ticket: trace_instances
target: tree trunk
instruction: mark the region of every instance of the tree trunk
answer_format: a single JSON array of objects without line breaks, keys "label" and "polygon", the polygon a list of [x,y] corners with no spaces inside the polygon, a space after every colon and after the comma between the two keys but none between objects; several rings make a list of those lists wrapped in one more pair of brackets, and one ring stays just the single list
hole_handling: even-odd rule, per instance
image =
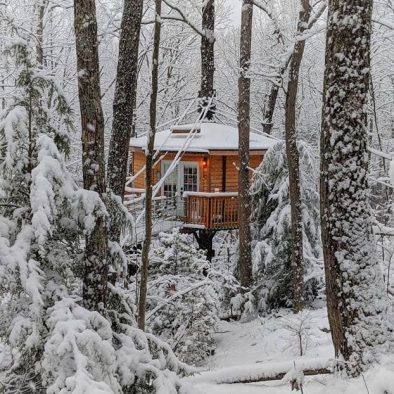
[{"label": "tree trunk", "polygon": [[[204,0],[202,14],[202,28],[204,35],[201,40],[201,86],[199,94],[199,112],[203,115],[206,106],[209,104],[210,98],[214,96],[214,73],[215,69],[214,56],[214,49],[215,39],[214,35],[215,25],[215,11],[214,0]],[[216,107],[212,102],[210,108],[207,112],[205,118],[209,120],[213,119]]]},{"label": "tree trunk", "polygon": [[[127,172],[127,166],[129,150],[129,141],[132,134],[134,119],[134,110],[136,102],[137,92],[138,58],[141,24],[143,5],[143,0],[124,0],[124,5],[119,45],[119,54],[116,79],[116,84],[113,108],[113,121],[111,138],[109,148],[107,172],[108,178],[108,187],[115,195],[120,196],[123,201]],[[111,234],[112,232],[117,229],[111,229]],[[114,238],[118,239],[119,235]]]},{"label": "tree trunk", "polygon": [[[305,40],[298,40],[295,45],[293,54],[290,63],[288,89],[287,89],[285,110],[285,132],[286,150],[289,173],[289,190],[291,210],[292,257],[292,278],[293,300],[293,308],[296,313],[300,311],[303,307],[305,298],[304,293],[304,280],[303,276],[304,272],[303,255],[303,234],[302,211],[300,181],[299,154],[297,144],[296,117],[296,106],[300,68],[305,46]],[[299,16],[296,39],[302,34],[308,22],[311,11],[311,7],[308,0],[301,0],[301,8]]]},{"label": "tree trunk", "polygon": [[[263,132],[271,135],[273,124],[273,117],[277,101],[278,93],[286,71],[290,63],[293,54],[296,47],[294,47],[291,54],[289,55],[281,66],[278,72],[278,76],[272,86],[265,102],[263,110]],[[322,15],[326,9],[326,4],[324,4],[317,9],[312,18],[305,22],[304,26],[298,26],[298,33],[300,28],[303,28],[304,34],[308,30],[312,28],[313,26]],[[283,43],[283,38],[281,34],[279,34],[278,41]]]},{"label": "tree trunk", "polygon": [[206,251],[206,254],[207,260],[211,262],[213,257],[215,256],[215,252],[213,248],[213,239],[215,235],[215,231],[207,230],[200,230],[198,231],[193,233],[200,249]]},{"label": "tree trunk", "polygon": [[[74,22],[76,42],[78,85],[82,131],[82,149],[83,181],[85,189],[97,192],[101,198],[106,190],[104,158],[104,123],[101,102],[100,79],[95,0],[74,0]],[[107,279],[108,275],[107,254],[107,233],[106,220],[104,216],[98,216],[93,230],[86,238],[85,262],[83,284],[83,296],[84,304],[88,309],[96,310],[105,305],[107,296]]]},{"label": "tree trunk", "polygon": [[382,342],[385,336],[382,315],[384,307],[384,290],[382,276],[375,252],[368,199],[369,191],[368,182],[367,121],[368,93],[370,77],[370,52],[372,0],[329,0],[329,9],[326,49],[326,64],[324,84],[324,99],[322,117],[321,158],[321,207],[322,235],[326,280],[326,292],[329,321],[336,355],[347,361],[346,368],[349,373],[356,375],[373,359],[375,346]]},{"label": "tree trunk", "polygon": [[38,64],[42,66],[44,63],[44,52],[43,48],[44,34],[44,19],[45,9],[47,4],[46,0],[39,0],[37,5],[36,6],[37,21],[36,38],[36,59]]},{"label": "tree trunk", "polygon": [[263,112],[263,132],[268,133],[266,134],[271,134],[273,126],[273,117],[277,101],[279,91],[281,82],[282,84],[283,77],[287,69],[291,59],[291,57],[289,57],[286,62],[279,71],[279,75],[275,82],[272,86],[265,102]]},{"label": "tree trunk", "polygon": [[148,137],[148,144],[146,158],[146,177],[145,210],[145,239],[143,244],[142,255],[141,277],[138,314],[138,327],[143,330],[145,329],[145,314],[148,277],[149,259],[149,255],[152,236],[152,212],[153,176],[154,152],[154,146],[156,130],[157,105],[158,87],[158,78],[159,56],[161,29],[161,0],[155,0],[155,15],[156,13],[154,32],[154,43],[152,59],[152,84],[150,102],[150,131]]},{"label": "tree trunk", "polygon": [[250,220],[251,212],[251,204],[249,178],[249,150],[250,128],[250,79],[248,73],[250,67],[251,55],[252,30],[253,12],[253,0],[243,0],[241,27],[240,50],[240,73],[238,83],[239,94],[238,103],[238,121],[239,143],[239,159],[240,161],[238,182],[239,200],[239,254],[238,269],[240,282],[242,286],[247,288],[251,285],[252,279],[251,240]]}]

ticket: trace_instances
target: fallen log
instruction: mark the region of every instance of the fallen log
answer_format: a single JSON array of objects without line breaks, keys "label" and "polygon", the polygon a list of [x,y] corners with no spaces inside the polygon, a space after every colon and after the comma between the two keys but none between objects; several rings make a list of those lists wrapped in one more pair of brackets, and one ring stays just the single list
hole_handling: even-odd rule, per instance
[{"label": "fallen log", "polygon": [[[236,381],[228,382],[225,384],[235,384],[248,383],[265,382],[272,381],[281,380],[287,375],[288,371],[286,372],[282,372],[275,375],[274,376],[270,376],[256,377],[248,379],[244,379]],[[300,372],[302,372],[304,376],[313,376],[318,375],[331,374],[332,372],[333,371],[327,368],[321,368],[319,369],[312,369],[300,370]]]},{"label": "fallen log", "polygon": [[295,369],[305,376],[321,375],[332,373],[335,360],[329,359],[300,359],[295,361],[281,362],[277,362],[229,367],[216,370],[206,371],[188,378],[187,381],[191,383],[234,384],[263,382],[281,380],[291,371]]}]

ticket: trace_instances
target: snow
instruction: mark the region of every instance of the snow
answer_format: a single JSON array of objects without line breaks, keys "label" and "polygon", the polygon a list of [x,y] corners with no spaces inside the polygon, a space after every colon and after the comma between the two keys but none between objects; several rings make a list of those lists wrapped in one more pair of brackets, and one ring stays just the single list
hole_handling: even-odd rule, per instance
[{"label": "snow", "polygon": [[[295,333],[288,327],[297,325],[298,317],[290,312],[280,312],[265,318],[260,318],[247,322],[220,322],[215,338],[217,342],[216,354],[207,360],[205,367],[209,369],[192,377],[184,378],[185,388],[184,392],[188,394],[287,394],[291,392],[290,380],[295,377],[299,380],[303,380],[303,390],[309,394],[334,394],[343,393],[350,394],[367,393],[367,386],[370,394],[377,394],[394,391],[394,357],[385,357],[381,366],[376,366],[357,379],[343,379],[335,375],[302,376],[302,369],[312,367],[317,368],[329,366],[334,354],[325,308],[320,309],[303,312],[302,319],[307,319],[309,323],[305,338],[306,344],[304,356],[300,357]],[[232,378],[252,377],[257,374],[261,376],[287,371],[287,375],[282,380],[239,384],[225,384],[226,381],[230,382]]]},{"label": "snow", "polygon": [[289,392],[288,384],[283,391],[283,384],[277,391],[273,389],[279,382],[244,384],[218,385],[214,383],[229,381],[231,377],[241,377],[280,372],[292,370],[294,361],[299,367],[313,364],[319,367],[327,365],[327,361],[334,356],[330,335],[326,330],[328,325],[325,309],[319,309],[306,314],[310,326],[306,336],[307,343],[304,357],[298,357],[297,342],[293,332],[288,329],[289,324],[296,325],[296,318],[289,312],[279,313],[270,317],[257,319],[247,322],[229,322],[221,321],[216,334],[217,348],[215,355],[208,359],[206,366],[211,370],[186,379],[193,387],[189,394],[206,393],[214,394],[219,393],[275,393]]},{"label": "snow", "polygon": [[236,197],[238,196],[238,192],[184,192],[183,195],[184,198],[195,196],[193,197]]},{"label": "snow", "polygon": [[309,359],[294,361],[278,362],[274,362],[262,364],[259,363],[251,365],[244,365],[225,368],[206,373],[203,373],[190,379],[191,381],[196,383],[200,382],[207,383],[207,382],[220,384],[229,383],[239,380],[248,380],[270,378],[287,371],[286,376],[289,377],[288,372],[294,372],[294,364],[299,372],[306,369],[320,369],[329,367],[331,364],[329,359],[319,358],[314,359]]},{"label": "snow", "polygon": [[[197,131],[195,125],[180,125],[157,133],[155,139],[155,149],[166,151],[178,151],[182,149],[185,143],[185,139],[191,134],[188,133],[173,133],[173,128],[178,131],[185,130],[193,130],[194,135],[191,141],[187,146],[185,150],[187,152],[208,153],[212,150],[238,150],[238,129],[232,126],[215,123],[204,123],[196,127],[201,129]],[[250,150],[266,150],[274,144],[276,140],[267,136],[262,135],[255,132],[251,132],[250,139]],[[144,149],[147,145],[147,135],[135,138],[131,138],[130,146]]]}]

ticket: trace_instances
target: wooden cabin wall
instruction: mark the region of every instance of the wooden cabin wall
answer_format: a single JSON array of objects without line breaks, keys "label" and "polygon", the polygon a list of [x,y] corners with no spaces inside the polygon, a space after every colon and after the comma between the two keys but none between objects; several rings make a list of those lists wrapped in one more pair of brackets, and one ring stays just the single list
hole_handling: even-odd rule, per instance
[{"label": "wooden cabin wall", "polygon": [[[183,154],[182,161],[198,162],[199,166],[199,191],[209,191],[209,160],[206,156],[206,160],[207,166],[204,165],[204,160],[205,156],[201,154]],[[145,163],[145,153],[141,151],[131,152],[133,159],[131,165],[131,173],[136,174],[140,169],[144,167]],[[145,171],[139,176],[137,177],[133,184],[133,188],[141,189],[145,187]],[[156,173],[161,172],[161,163],[158,163],[154,169],[153,180],[154,184],[158,182],[159,178]],[[173,160],[177,154],[169,151],[162,160]]]},{"label": "wooden cabin wall", "polygon": [[[199,163],[199,190],[203,192],[214,192],[216,188],[219,191],[233,192],[238,190],[238,172],[239,162],[238,157],[234,155],[226,156],[215,155],[211,156],[206,156],[202,154],[184,154],[181,161],[190,161]],[[132,152],[131,170],[132,174],[137,173],[145,164],[145,154],[141,151]],[[145,171],[137,177],[133,184],[134,188],[141,189],[145,187]],[[263,159],[263,155],[250,155],[250,164],[251,168],[257,168]],[[159,162],[154,169],[153,180],[155,184],[159,180],[157,174],[161,169],[161,165]],[[171,152],[166,154],[163,160],[173,160],[176,154]],[[225,190],[223,190],[224,182],[223,175],[223,169],[225,169]],[[204,165],[204,158],[205,158],[207,165]]]},{"label": "wooden cabin wall", "polygon": [[[239,168],[239,160],[237,156],[226,156],[226,192],[233,192],[238,191],[238,172],[237,168]],[[263,155],[250,155],[250,167],[254,169],[259,166],[263,159]],[[252,176],[252,172],[250,172],[250,177]]]}]

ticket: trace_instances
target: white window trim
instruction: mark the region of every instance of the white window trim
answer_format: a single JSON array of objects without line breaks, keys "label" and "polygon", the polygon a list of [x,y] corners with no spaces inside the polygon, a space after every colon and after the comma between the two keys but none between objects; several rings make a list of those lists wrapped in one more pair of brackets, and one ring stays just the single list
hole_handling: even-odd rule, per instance
[{"label": "white window trim", "polygon": [[[177,174],[177,193],[179,193],[183,187],[184,170],[184,166],[187,165],[192,165],[196,167],[197,169],[197,192],[199,192],[200,180],[200,169],[199,162],[197,161],[180,161],[174,170]],[[161,177],[164,176],[164,165],[167,164],[171,165],[172,161],[173,160],[162,160],[161,163]],[[163,184],[161,188],[161,194],[164,195],[164,186],[165,182],[163,182]]]}]

